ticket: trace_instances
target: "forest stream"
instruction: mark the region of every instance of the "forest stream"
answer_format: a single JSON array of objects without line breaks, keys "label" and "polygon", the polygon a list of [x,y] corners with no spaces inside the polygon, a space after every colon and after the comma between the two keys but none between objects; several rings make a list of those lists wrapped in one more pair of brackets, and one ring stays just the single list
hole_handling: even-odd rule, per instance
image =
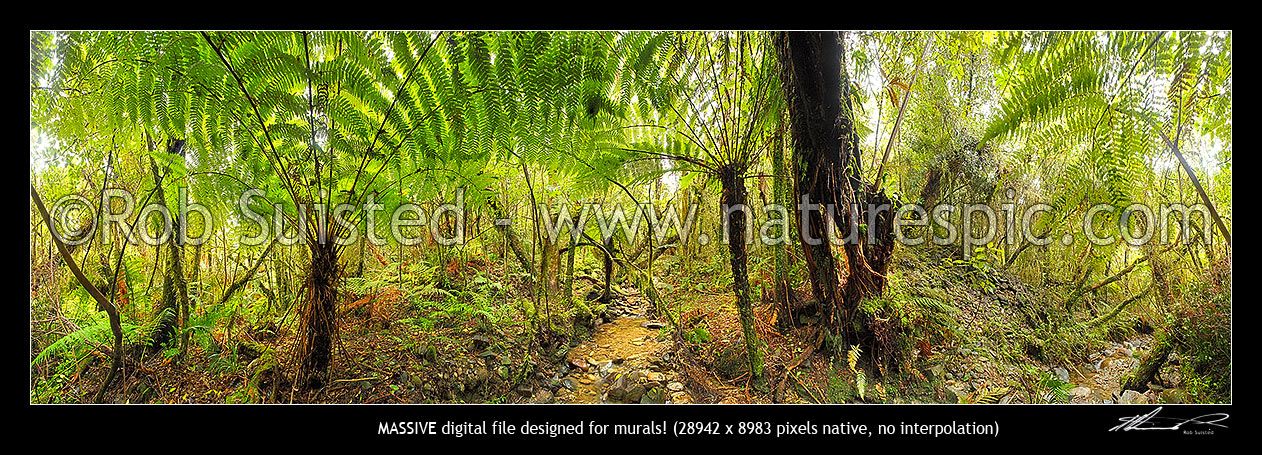
[{"label": "forest stream", "polygon": [[671,341],[669,337],[663,337],[660,329],[667,325],[663,322],[647,317],[647,303],[641,295],[632,289],[618,309],[621,316],[598,324],[592,331],[591,337],[571,349],[566,355],[566,360],[554,377],[562,386],[556,390],[555,402],[562,403],[687,403],[692,401],[682,382],[667,360]]}]

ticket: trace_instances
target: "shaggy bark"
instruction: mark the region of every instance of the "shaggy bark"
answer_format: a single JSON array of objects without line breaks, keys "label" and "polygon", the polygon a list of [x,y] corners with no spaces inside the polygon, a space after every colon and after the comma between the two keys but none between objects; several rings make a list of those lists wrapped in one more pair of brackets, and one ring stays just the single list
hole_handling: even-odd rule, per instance
[{"label": "shaggy bark", "polygon": [[299,343],[297,355],[300,362],[297,378],[305,389],[315,389],[327,383],[332,356],[332,344],[338,333],[336,305],[338,288],[341,272],[336,250],[332,243],[318,244],[309,245],[311,257],[304,289],[305,293],[300,311]]}]

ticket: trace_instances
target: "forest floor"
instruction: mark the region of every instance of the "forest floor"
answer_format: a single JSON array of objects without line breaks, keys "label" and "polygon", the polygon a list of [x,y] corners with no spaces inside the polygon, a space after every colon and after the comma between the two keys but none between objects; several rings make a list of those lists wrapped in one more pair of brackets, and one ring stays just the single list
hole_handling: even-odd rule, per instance
[{"label": "forest floor", "polygon": [[[673,328],[640,291],[628,285],[618,286],[611,302],[582,337],[561,340],[545,350],[522,319],[493,324],[476,315],[441,324],[418,322],[424,312],[408,306],[398,289],[384,287],[371,294],[346,298],[331,382],[308,396],[294,396],[285,372],[292,371],[291,333],[283,323],[240,328],[232,337],[258,349],[237,349],[235,358],[194,343],[184,361],[156,356],[128,362],[107,396],[107,402],[212,403],[266,402],[377,403],[858,403],[1136,403],[1177,402],[1178,368],[1168,365],[1148,393],[1120,392],[1118,381],[1130,372],[1152,346],[1152,335],[1130,331],[1126,337],[1088,344],[1068,362],[1045,362],[1030,355],[1029,338],[1035,337],[1037,295],[1015,278],[998,274],[991,289],[977,289],[949,270],[927,266],[924,258],[904,256],[895,266],[909,283],[936,288],[953,297],[958,327],[946,341],[923,347],[909,367],[886,372],[867,361],[859,362],[867,381],[859,381],[842,356],[815,351],[820,336],[809,324],[787,330],[769,301],[755,302],[755,328],[765,348],[765,383],[752,382],[743,352],[744,340],[733,297],[719,285],[697,286],[665,279],[661,286],[679,325]],[[68,388],[85,403],[107,372],[108,359],[99,354],[89,357]],[[589,295],[597,283],[590,279],[575,295]],[[1057,388],[1040,385],[1040,376],[1059,380]],[[228,345],[217,332],[216,344]]]}]

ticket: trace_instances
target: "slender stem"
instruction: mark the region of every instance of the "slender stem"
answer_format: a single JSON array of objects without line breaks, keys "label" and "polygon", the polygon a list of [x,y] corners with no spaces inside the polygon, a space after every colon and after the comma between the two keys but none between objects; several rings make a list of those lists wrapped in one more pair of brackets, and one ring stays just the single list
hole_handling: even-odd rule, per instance
[{"label": "slender stem", "polygon": [[912,76],[905,95],[902,100],[891,135],[884,152],[884,155],[873,183],[878,190],[881,188],[884,169],[892,148],[893,143],[897,137],[911,93],[911,89],[914,85],[919,72],[927,56],[929,49],[933,46],[934,35],[931,33],[928,41],[921,54],[920,59]]}]

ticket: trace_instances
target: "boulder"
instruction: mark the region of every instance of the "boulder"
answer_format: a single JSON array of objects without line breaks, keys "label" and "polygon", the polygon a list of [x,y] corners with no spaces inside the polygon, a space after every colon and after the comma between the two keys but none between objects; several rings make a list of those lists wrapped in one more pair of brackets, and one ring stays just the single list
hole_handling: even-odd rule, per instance
[{"label": "boulder", "polygon": [[1148,397],[1140,393],[1133,390],[1127,390],[1122,393],[1118,402],[1120,404],[1148,404]]}]

